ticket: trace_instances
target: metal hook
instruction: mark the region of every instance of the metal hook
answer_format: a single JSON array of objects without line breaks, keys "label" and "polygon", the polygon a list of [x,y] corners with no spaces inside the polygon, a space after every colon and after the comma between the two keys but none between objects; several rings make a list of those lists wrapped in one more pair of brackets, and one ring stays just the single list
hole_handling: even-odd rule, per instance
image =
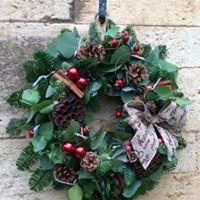
[{"label": "metal hook", "polygon": [[98,18],[99,22],[101,25],[105,23],[106,19],[106,10],[107,0],[99,0],[99,7]]}]

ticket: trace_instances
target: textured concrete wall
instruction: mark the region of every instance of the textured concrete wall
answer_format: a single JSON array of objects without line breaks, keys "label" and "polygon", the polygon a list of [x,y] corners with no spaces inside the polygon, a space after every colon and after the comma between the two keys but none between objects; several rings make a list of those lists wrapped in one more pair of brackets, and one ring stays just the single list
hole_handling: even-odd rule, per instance
[{"label": "textured concrete wall", "polygon": [[[126,1],[108,0],[108,16],[120,24],[133,24],[139,39],[145,42],[149,42],[155,45],[164,43],[168,46],[169,54],[168,59],[178,65],[180,69],[179,74],[179,83],[180,87],[193,102],[189,110],[187,127],[185,128],[184,135],[188,142],[188,147],[180,153],[180,162],[174,172],[164,175],[155,190],[151,191],[147,194],[137,199],[140,200],[199,200],[200,190],[200,136],[199,132],[200,128],[200,64],[200,14],[199,10],[200,6],[200,0],[165,0],[161,1],[155,0]],[[46,199],[51,200],[61,200],[65,199],[66,191],[54,191],[50,188],[40,193],[35,193],[30,191],[27,186],[27,182],[30,174],[17,171],[15,164],[16,159],[22,147],[26,145],[27,139],[9,139],[5,133],[5,127],[10,118],[22,115],[24,111],[12,110],[5,102],[5,97],[13,90],[22,85],[24,81],[21,66],[24,60],[31,57],[31,54],[35,49],[42,48],[59,32],[60,28],[77,26],[81,33],[85,34],[88,27],[88,23],[93,20],[97,11],[98,1],[94,0],[79,1],[65,0],[53,1],[55,0],[39,0],[35,1],[31,0],[1,0],[0,15],[0,87],[1,91],[0,96],[0,145],[1,149],[0,154],[0,200],[42,200]]]}]

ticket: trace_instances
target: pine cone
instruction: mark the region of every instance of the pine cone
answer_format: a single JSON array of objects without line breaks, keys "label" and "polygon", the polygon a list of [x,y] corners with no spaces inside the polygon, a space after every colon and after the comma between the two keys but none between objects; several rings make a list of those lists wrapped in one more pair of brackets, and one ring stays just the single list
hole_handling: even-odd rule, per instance
[{"label": "pine cone", "polygon": [[73,183],[76,178],[76,174],[73,168],[66,166],[62,164],[58,164],[60,165],[56,165],[54,168],[53,172],[55,180],[61,183],[65,183],[65,184],[69,183]]},{"label": "pine cone", "polygon": [[114,179],[118,180],[117,181],[117,187],[120,189],[124,189],[126,186],[124,178],[124,175],[120,173],[115,173],[114,175]]},{"label": "pine cone", "polygon": [[78,59],[82,59],[91,57],[96,58],[100,61],[103,61],[105,57],[105,50],[103,46],[99,44],[85,44],[87,45],[83,45],[78,49],[77,56]]},{"label": "pine cone", "polygon": [[83,158],[82,158],[80,163],[81,167],[87,171],[91,172],[95,170],[98,166],[100,161],[98,155],[94,152],[87,152]]},{"label": "pine cone", "polygon": [[136,174],[139,179],[141,179],[148,176],[154,171],[159,168],[162,162],[162,157],[160,153],[157,153],[146,170],[143,168],[139,160],[138,160],[134,163],[133,164]]},{"label": "pine cone", "polygon": [[148,101],[146,104],[146,108],[148,109],[151,114],[155,114],[157,110],[157,107],[154,101]]},{"label": "pine cone", "polygon": [[133,82],[135,84],[136,84],[141,81],[145,79],[147,75],[147,70],[144,65],[138,64],[136,63],[132,65],[129,68],[129,73],[128,71],[129,79],[129,80]]},{"label": "pine cone", "polygon": [[74,96],[69,96],[71,97],[64,97],[60,99],[59,103],[54,106],[52,116],[53,116],[53,120],[56,126],[60,129],[64,129],[68,127],[72,119],[80,123],[82,123],[85,110],[84,111],[84,106],[82,102],[78,97]]}]

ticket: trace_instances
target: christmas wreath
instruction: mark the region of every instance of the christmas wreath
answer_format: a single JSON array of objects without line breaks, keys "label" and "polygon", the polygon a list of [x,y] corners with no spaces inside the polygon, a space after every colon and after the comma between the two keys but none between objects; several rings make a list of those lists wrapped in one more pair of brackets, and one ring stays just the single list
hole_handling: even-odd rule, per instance
[{"label": "christmas wreath", "polygon": [[[23,149],[16,163],[18,169],[23,171],[32,169],[37,164],[38,168],[33,173],[29,181],[30,190],[39,191],[52,183],[55,188],[68,187],[68,200],[98,200],[131,199],[153,188],[164,171],[174,169],[178,161],[175,151],[186,146],[186,142],[181,136],[181,131],[186,121],[186,107],[190,101],[178,90],[177,81],[178,68],[174,65],[165,60],[166,54],[166,48],[163,44],[152,49],[150,45],[139,42],[133,29],[129,26],[121,30],[112,20],[107,20],[105,30],[95,22],[91,23],[89,30],[89,36],[86,40],[80,36],[76,28],[72,30],[63,29],[58,37],[51,42],[45,50],[35,51],[33,59],[25,62],[23,66],[28,86],[9,95],[7,102],[13,106],[26,108],[29,112],[27,118],[17,119],[12,119],[8,125],[7,132],[11,135],[23,134],[25,129],[28,133],[28,146]],[[110,109],[109,119],[99,119],[95,117],[106,104],[115,104],[116,110]]]}]

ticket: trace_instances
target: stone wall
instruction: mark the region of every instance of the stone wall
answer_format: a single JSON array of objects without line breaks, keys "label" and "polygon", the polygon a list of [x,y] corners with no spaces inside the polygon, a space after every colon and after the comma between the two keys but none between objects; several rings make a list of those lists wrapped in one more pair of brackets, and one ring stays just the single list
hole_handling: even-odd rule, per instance
[{"label": "stone wall", "polygon": [[[200,111],[200,26],[200,0],[164,0],[160,1],[156,0],[141,0],[137,1],[127,0],[123,1],[113,0],[108,0],[108,16],[119,24],[129,24],[133,25],[137,34],[139,39],[156,45],[163,43],[167,45],[169,52],[168,59],[178,65],[180,69],[179,74],[179,83],[180,87],[192,101],[188,116],[188,123],[185,129],[184,134],[188,142],[188,147],[180,153],[180,162],[174,172],[164,175],[157,186],[154,190],[137,199],[140,200],[184,200],[188,199],[193,200],[198,200],[200,193],[200,153],[198,150],[200,147],[200,119],[199,115]],[[53,199],[61,200],[66,199],[66,191],[53,191],[50,187],[40,193],[35,193],[30,191],[27,184],[30,173],[24,173],[17,171],[15,164],[16,159],[21,149],[29,141],[20,138],[10,139],[5,133],[5,127],[10,118],[22,115],[24,111],[12,110],[5,102],[5,98],[10,92],[23,84],[23,75],[21,65],[25,59],[30,58],[32,53],[35,49],[42,48],[50,41],[52,37],[56,36],[62,27],[70,28],[76,25],[80,32],[85,34],[89,24],[93,19],[97,12],[98,0],[36,0],[1,0],[0,13],[0,87],[1,91],[0,96],[0,145],[1,149],[0,154],[0,200],[55,200]]]}]

